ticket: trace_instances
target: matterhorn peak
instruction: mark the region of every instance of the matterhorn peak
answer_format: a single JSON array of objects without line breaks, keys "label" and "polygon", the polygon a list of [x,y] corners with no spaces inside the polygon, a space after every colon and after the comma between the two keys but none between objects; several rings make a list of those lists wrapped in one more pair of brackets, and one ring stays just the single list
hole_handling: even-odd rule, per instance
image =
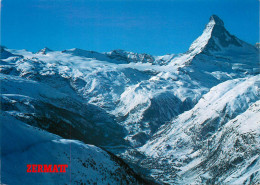
[{"label": "matterhorn peak", "polygon": [[227,48],[232,45],[237,47],[241,47],[241,41],[227,31],[224,26],[224,22],[216,15],[212,15],[209,20],[209,21],[204,30],[202,35],[197,38],[191,45],[189,49],[190,52],[194,55],[195,55],[202,52],[204,53],[219,52],[225,48]]},{"label": "matterhorn peak", "polygon": [[215,25],[224,26],[224,22],[216,15],[212,15],[210,18],[210,22],[214,22]]}]

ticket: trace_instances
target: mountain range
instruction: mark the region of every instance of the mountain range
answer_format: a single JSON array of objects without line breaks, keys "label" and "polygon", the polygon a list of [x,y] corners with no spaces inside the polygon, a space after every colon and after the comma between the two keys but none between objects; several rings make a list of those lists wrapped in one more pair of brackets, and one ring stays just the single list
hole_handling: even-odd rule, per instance
[{"label": "mountain range", "polygon": [[[75,48],[62,51],[54,51],[46,47],[35,53],[25,50],[18,50],[1,47],[0,73],[1,83],[1,182],[5,184],[30,184],[34,179],[51,184],[81,183],[92,184],[218,184],[260,184],[260,113],[259,90],[259,49],[239,39],[227,31],[222,20],[217,15],[212,15],[203,32],[191,45],[186,53],[157,56],[135,53],[122,50],[115,50],[103,53]],[[70,173],[59,175],[28,175],[23,170],[26,164],[59,163],[69,164]],[[16,166],[17,172],[11,173],[11,166]]]}]

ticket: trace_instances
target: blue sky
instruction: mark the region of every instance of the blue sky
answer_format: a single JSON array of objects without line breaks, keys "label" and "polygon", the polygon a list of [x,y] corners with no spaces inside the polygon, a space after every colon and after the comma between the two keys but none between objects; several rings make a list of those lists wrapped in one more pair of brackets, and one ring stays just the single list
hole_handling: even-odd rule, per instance
[{"label": "blue sky", "polygon": [[73,48],[78,48],[102,52],[117,49],[123,49],[129,51],[159,55],[184,52],[189,48],[189,46],[202,32],[211,15],[216,13],[224,22],[226,27],[230,33],[249,43],[254,44],[259,41],[259,0],[253,0],[167,0],[60,0],[2,0],[1,15],[1,44],[9,48],[18,49],[26,49],[32,51],[36,51],[46,46],[54,50],[61,50]]}]

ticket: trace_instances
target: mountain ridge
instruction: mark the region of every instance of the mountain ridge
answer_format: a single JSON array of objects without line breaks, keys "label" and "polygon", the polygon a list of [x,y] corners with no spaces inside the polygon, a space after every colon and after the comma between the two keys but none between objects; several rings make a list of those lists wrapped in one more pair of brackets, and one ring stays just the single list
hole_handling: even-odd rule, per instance
[{"label": "mountain ridge", "polygon": [[[118,50],[102,53],[75,48],[62,51],[54,51],[44,48],[36,53],[23,50],[17,50],[4,48],[0,51],[9,55],[3,54],[0,63],[0,75],[3,86],[1,86],[1,110],[7,115],[22,122],[48,131],[61,136],[65,139],[77,139],[89,144],[94,144],[126,160],[134,169],[146,176],[150,176],[161,183],[189,183],[192,179],[199,183],[209,183],[234,182],[226,179],[233,177],[232,173],[227,176],[217,173],[216,168],[210,161],[220,161],[215,154],[213,159],[207,152],[207,140],[212,142],[215,153],[225,150],[215,146],[226,146],[226,140],[214,139],[222,134],[225,139],[228,135],[235,137],[232,132],[224,132],[225,129],[230,130],[230,122],[238,118],[244,120],[245,116],[256,117],[251,110],[258,112],[253,106],[258,107],[259,73],[259,50],[232,35],[225,29],[223,20],[213,14],[201,36],[192,43],[190,48],[186,53],[155,56]],[[253,160],[257,157],[253,154],[246,158],[238,158],[235,162],[239,169],[250,167],[248,161]],[[180,139],[167,144],[154,141],[170,138],[173,134]],[[228,158],[222,164],[228,168],[235,169],[228,164],[234,161]],[[203,164],[209,164],[208,174],[203,172]],[[253,143],[260,143],[256,136],[254,140],[247,140]],[[177,157],[172,157],[173,152],[178,150]],[[192,175],[190,179],[188,175],[195,173],[202,174],[198,176]],[[258,151],[257,147],[253,147],[249,150]],[[183,177],[188,178],[185,182],[180,179]],[[149,152],[148,148],[153,148],[154,152]],[[250,133],[242,133],[248,137]],[[165,157],[158,158],[157,154]],[[232,146],[236,143],[229,142]],[[182,137],[187,135],[186,139]]]}]

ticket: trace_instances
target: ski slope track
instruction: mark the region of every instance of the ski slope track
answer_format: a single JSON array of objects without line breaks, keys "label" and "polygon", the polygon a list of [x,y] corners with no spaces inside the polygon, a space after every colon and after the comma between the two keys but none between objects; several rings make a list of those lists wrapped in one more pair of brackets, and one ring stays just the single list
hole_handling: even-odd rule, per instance
[{"label": "ski slope track", "polygon": [[[118,50],[103,53],[75,48],[62,51],[54,51],[46,47],[34,53],[26,50],[9,49],[1,45],[0,75],[1,83],[1,132],[5,135],[1,137],[1,183],[15,184],[22,179],[24,184],[30,184],[31,180],[38,178],[43,182],[64,184],[70,181],[78,183],[143,184],[159,183],[178,184],[260,184],[260,175],[259,148],[260,144],[259,59],[259,49],[241,40],[227,31],[222,20],[217,15],[212,15],[201,36],[196,39],[186,53],[157,56]],[[42,162],[70,164],[71,178],[68,174],[58,175],[27,175],[23,170],[25,163],[44,163]],[[16,164],[21,161],[17,167],[17,173],[10,173],[10,166]],[[71,145],[72,151],[68,151]]]}]

